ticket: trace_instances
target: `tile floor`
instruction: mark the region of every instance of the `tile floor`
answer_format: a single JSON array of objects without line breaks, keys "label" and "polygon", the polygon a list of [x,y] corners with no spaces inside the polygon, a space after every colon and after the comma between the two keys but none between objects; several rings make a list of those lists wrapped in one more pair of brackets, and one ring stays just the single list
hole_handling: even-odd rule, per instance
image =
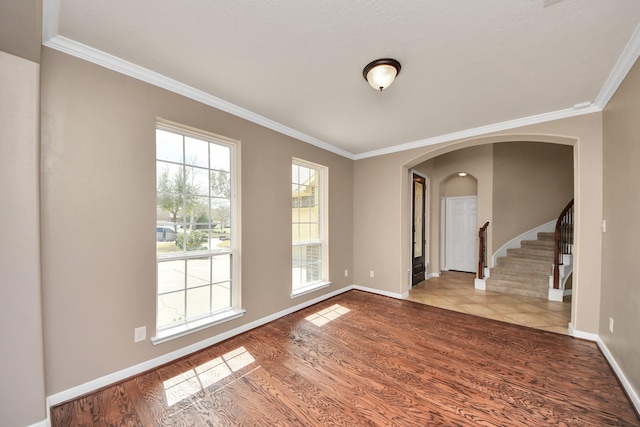
[{"label": "tile floor", "polygon": [[542,299],[506,294],[490,291],[483,291],[474,289],[474,281],[475,275],[471,273],[449,272],[443,272],[440,277],[432,278],[413,287],[410,291],[408,300],[447,309],[502,321],[564,334],[568,334],[568,326],[571,316],[571,302],[555,302]]}]

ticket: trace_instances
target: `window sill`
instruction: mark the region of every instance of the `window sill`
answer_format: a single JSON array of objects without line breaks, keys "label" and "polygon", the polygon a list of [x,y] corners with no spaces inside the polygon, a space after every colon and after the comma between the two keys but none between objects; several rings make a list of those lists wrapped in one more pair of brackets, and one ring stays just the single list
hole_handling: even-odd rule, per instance
[{"label": "window sill", "polygon": [[296,290],[291,292],[291,298],[295,298],[315,291],[329,286],[333,283],[331,282],[319,282],[312,285],[307,286]]},{"label": "window sill", "polygon": [[155,345],[163,343],[207,328],[216,325],[238,318],[243,316],[246,310],[234,308],[214,315],[209,316],[158,332],[157,332],[156,336],[151,338],[152,345]]}]

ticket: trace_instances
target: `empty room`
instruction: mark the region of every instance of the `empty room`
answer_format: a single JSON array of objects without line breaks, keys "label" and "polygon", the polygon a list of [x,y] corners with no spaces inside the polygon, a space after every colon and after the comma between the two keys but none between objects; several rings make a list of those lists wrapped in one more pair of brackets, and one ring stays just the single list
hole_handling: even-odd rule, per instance
[{"label": "empty room", "polygon": [[637,1],[559,0],[460,2],[404,1],[305,2],[193,1],[0,0],[0,221],[3,225],[1,321],[0,426],[350,426],[365,425],[520,426],[547,425],[640,426],[640,282],[634,278],[640,211],[640,119],[640,5]]}]

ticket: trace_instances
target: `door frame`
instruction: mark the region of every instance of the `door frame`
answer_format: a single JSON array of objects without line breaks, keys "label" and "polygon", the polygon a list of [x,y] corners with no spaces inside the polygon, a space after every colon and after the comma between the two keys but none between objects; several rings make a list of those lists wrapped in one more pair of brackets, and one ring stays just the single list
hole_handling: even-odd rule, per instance
[{"label": "door frame", "polygon": [[[448,242],[448,229],[449,215],[448,204],[450,199],[469,199],[473,198],[476,202],[476,218],[475,225],[477,229],[478,223],[478,217],[477,208],[478,198],[477,193],[476,195],[458,196],[450,197],[446,197],[442,198],[443,202],[441,206],[443,214],[442,218],[445,220],[441,221],[442,229],[441,240],[443,243],[441,246],[441,256],[443,268],[443,271],[449,271]],[[478,270],[475,262],[473,265],[476,266],[474,270]]]},{"label": "door frame", "polygon": [[413,191],[413,176],[414,174],[424,178],[425,182],[424,195],[424,207],[423,218],[425,230],[423,238],[424,238],[424,246],[423,250],[425,259],[424,263],[425,273],[425,281],[428,277],[427,270],[430,263],[429,260],[429,235],[430,201],[429,180],[428,176],[423,173],[410,168],[408,176],[410,189],[409,206],[408,210],[409,216],[409,222],[410,226],[408,232],[409,252],[408,273],[407,271],[408,281],[407,289],[411,289],[413,286],[413,202],[414,198]]}]

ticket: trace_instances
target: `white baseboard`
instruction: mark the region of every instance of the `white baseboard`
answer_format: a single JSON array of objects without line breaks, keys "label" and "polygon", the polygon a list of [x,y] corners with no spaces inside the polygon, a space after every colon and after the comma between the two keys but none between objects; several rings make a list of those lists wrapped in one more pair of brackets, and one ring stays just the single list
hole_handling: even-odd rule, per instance
[{"label": "white baseboard", "polygon": [[486,290],[486,281],[485,279],[481,279],[475,278],[474,281],[474,288],[478,290]]},{"label": "white baseboard", "polygon": [[[242,326],[180,349],[141,363],[87,382],[47,397],[47,415],[51,407],[73,399],[101,388],[124,380],[160,366],[250,330],[312,305],[353,289],[364,291],[397,299],[407,299],[408,291],[401,293],[396,293],[355,285],[350,285],[265,317]],[[42,427],[50,425],[47,420],[32,427]]]},{"label": "white baseboard", "polygon": [[[255,328],[297,311],[345,292],[357,288],[352,285],[337,290],[249,323],[242,326],[161,356],[124,369],[90,381],[47,397],[47,414],[51,407],[64,402],[142,373],[170,362]],[[370,292],[381,293],[371,289],[361,288]]]},{"label": "white baseboard", "polygon": [[[332,292],[249,323],[237,328],[150,360],[102,377],[47,397],[46,401],[47,419],[34,424],[28,427],[50,427],[49,415],[51,407],[112,384],[126,379],[175,360],[265,324],[302,309],[353,289],[359,290],[397,299],[406,299],[409,292],[397,293],[356,285],[351,285]],[[604,343],[597,334],[578,331],[569,322],[569,332],[571,336],[596,342],[615,372],[637,411],[640,412],[640,399]]]},{"label": "white baseboard", "polygon": [[574,337],[577,338],[584,339],[590,341],[596,342],[599,338],[597,334],[589,333],[581,331],[575,330],[573,327],[572,323],[569,323],[569,334]]},{"label": "white baseboard", "polygon": [[637,393],[634,389],[617,363],[615,359],[602,339],[598,336],[596,341],[600,349],[611,366],[623,387],[627,394],[637,413],[640,413],[640,398]]},{"label": "white baseboard", "polygon": [[393,298],[398,299],[406,299],[409,293],[407,290],[403,293],[395,293],[376,289],[357,285],[352,285],[349,289],[354,289],[372,293]]}]

